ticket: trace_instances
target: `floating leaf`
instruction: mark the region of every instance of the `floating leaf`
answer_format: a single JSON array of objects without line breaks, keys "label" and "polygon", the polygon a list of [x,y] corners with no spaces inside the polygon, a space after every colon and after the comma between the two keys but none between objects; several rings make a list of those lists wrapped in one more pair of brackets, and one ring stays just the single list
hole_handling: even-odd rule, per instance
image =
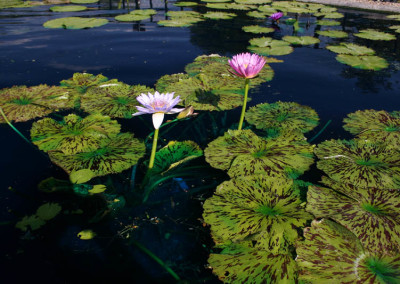
[{"label": "floating leaf", "polygon": [[234,2],[241,4],[257,5],[261,5],[268,4],[272,2],[272,0],[234,0]]},{"label": "floating leaf", "polygon": [[311,215],[304,210],[304,205],[300,199],[299,195],[293,188],[293,180],[286,179],[281,177],[277,178],[272,178],[265,174],[242,177],[223,182],[220,186],[218,186],[214,195],[206,200],[203,206],[204,210],[203,217],[206,223],[211,225],[211,231],[215,241],[221,240],[224,242],[230,241],[234,242],[243,241],[249,237],[253,240],[263,243],[272,252],[276,253],[294,242],[298,237],[296,229],[305,225],[307,219],[311,219]]},{"label": "floating leaf", "polygon": [[343,121],[345,124],[344,129],[354,135],[357,135],[358,138],[367,139],[371,139],[384,142],[388,144],[388,146],[398,147],[400,143],[400,118],[385,111],[378,111],[369,109],[369,110],[357,111],[348,115]]},{"label": "floating leaf", "polygon": [[374,188],[359,188],[342,183],[338,183],[330,179],[324,177],[322,182],[333,189],[317,186],[310,186],[307,195],[307,211],[312,213],[316,218],[330,218],[345,227],[357,236],[365,248],[370,251],[383,252],[390,252],[400,247],[400,218],[398,212],[400,205],[400,192],[393,190],[385,190]]},{"label": "floating leaf", "polygon": [[250,17],[262,19],[266,19],[264,18],[268,17],[267,13],[265,13],[257,11],[250,11],[252,12],[248,12],[246,15]]},{"label": "floating leaf", "polygon": [[37,209],[36,214],[38,217],[45,221],[52,219],[59,214],[62,208],[58,203],[47,203],[42,205]]},{"label": "floating leaf", "polygon": [[397,150],[389,147],[384,144],[373,143],[366,140],[353,140],[349,141],[343,140],[329,140],[319,144],[315,151],[315,153],[320,160],[317,163],[317,167],[325,172],[331,178],[336,181],[351,184],[357,187],[375,187],[383,189],[400,189],[400,157]]},{"label": "floating leaf", "polygon": [[103,116],[99,114],[90,115],[84,118],[82,118],[74,114],[70,114],[61,121],[57,121],[51,118],[45,118],[34,123],[33,124],[31,130],[31,138],[33,143],[38,146],[40,150],[45,151],[57,150],[61,151],[65,154],[75,154],[81,152],[92,151],[97,149],[101,143],[101,140],[107,138],[116,136],[120,131],[120,126],[116,120],[112,120],[107,116]]},{"label": "floating leaf", "polygon": [[376,56],[369,55],[365,56],[358,56],[352,55],[340,54],[336,56],[336,60],[344,64],[349,65],[355,68],[360,69],[369,70],[373,70],[377,71],[388,67],[389,65],[387,61],[383,58]]},{"label": "floating leaf", "polygon": [[179,74],[165,75],[158,79],[155,85],[156,89],[160,92],[163,93],[169,85],[180,81],[185,80],[189,78],[189,76],[188,74],[178,73]]},{"label": "floating leaf", "polygon": [[400,22],[400,14],[396,14],[394,15],[388,15],[385,17],[395,20],[399,20]]},{"label": "floating leaf", "polygon": [[190,7],[197,6],[198,4],[197,2],[185,1],[179,1],[181,2],[176,2],[173,4],[174,6],[183,7]]},{"label": "floating leaf", "polygon": [[385,255],[372,253],[364,249],[355,235],[343,227],[331,221],[325,219],[320,221],[313,220],[312,227],[304,229],[304,233],[305,241],[300,243],[297,247],[297,256],[296,260],[301,269],[299,279],[309,283],[327,283],[338,281],[342,283],[399,283],[400,279],[400,255]]},{"label": "floating leaf", "polygon": [[[335,12],[331,12],[329,13],[325,13],[323,19],[339,19],[344,17],[345,16],[341,13]],[[318,16],[316,13],[315,16]]]},{"label": "floating leaf", "polygon": [[80,232],[77,234],[77,238],[78,237],[82,240],[88,240],[93,239],[96,235],[96,233],[91,230],[84,230]]},{"label": "floating leaf", "polygon": [[67,17],[63,18],[59,18],[45,22],[43,25],[46,28],[53,28],[74,29],[81,29],[92,28],[102,26],[108,23],[108,19],[94,18],[93,18],[71,17]]},{"label": "floating leaf", "polygon": [[258,9],[259,11],[264,13],[268,15],[269,16],[273,14],[278,12],[278,10],[277,9],[272,7],[268,5],[262,5],[264,6],[259,6]]},{"label": "floating leaf", "polygon": [[287,171],[294,170],[300,173],[306,171],[313,162],[313,154],[312,156],[313,147],[304,141],[299,141],[298,136],[294,135],[289,135],[281,137],[266,139],[259,137],[250,130],[244,130],[242,131],[228,131],[222,136],[209,143],[205,151],[206,160],[212,167],[223,170],[227,170],[231,177],[250,175],[261,173],[269,175],[282,175]]},{"label": "floating leaf", "polygon": [[296,45],[307,45],[316,44],[320,42],[321,41],[317,38],[309,36],[285,36],[281,39],[288,42],[291,44]]},{"label": "floating leaf", "polygon": [[303,106],[294,102],[278,102],[270,104],[267,103],[260,104],[250,108],[246,113],[246,121],[251,124],[256,126],[257,129],[278,129],[290,131],[298,131],[305,133],[315,128],[319,122],[318,114],[311,108],[307,106]]},{"label": "floating leaf", "polygon": [[78,4],[91,4],[99,2],[99,0],[70,0],[71,3]]},{"label": "floating leaf", "polygon": [[293,50],[293,49],[288,42],[281,40],[276,40],[269,37],[263,37],[259,38],[254,38],[249,41],[251,45],[247,48],[253,52],[258,53],[262,55],[275,55],[273,56],[285,55],[289,54],[294,51]]},{"label": "floating leaf", "polygon": [[46,222],[37,216],[36,215],[32,215],[30,216],[24,216],[24,218],[20,221],[16,223],[15,227],[25,232],[26,231],[30,228],[32,230],[36,230],[43,226]]},{"label": "floating leaf", "polygon": [[96,194],[104,192],[104,191],[108,188],[104,185],[98,184],[100,185],[94,185],[92,189],[87,191],[90,193],[91,194]]},{"label": "floating leaf", "polygon": [[325,20],[318,20],[316,23],[316,25],[325,26],[337,26],[341,24],[339,21]]},{"label": "floating leaf", "polygon": [[53,12],[72,12],[83,11],[87,9],[87,7],[86,6],[74,5],[65,5],[63,6],[54,6],[50,7],[50,10]]},{"label": "floating leaf", "polygon": [[397,38],[394,35],[376,30],[372,29],[363,29],[365,30],[360,30],[359,33],[354,33],[354,36],[372,40],[383,40],[387,41],[394,40]]},{"label": "floating leaf", "polygon": [[232,0],[201,0],[202,2],[213,3],[220,3],[229,2]]},{"label": "floating leaf", "polygon": [[203,14],[203,17],[209,19],[231,19],[237,16],[233,13],[219,12],[205,12],[207,13]]},{"label": "floating leaf", "polygon": [[67,88],[71,88],[75,89],[81,93],[85,93],[87,89],[93,86],[96,86],[107,81],[109,79],[101,74],[95,75],[87,73],[74,73],[72,78],[71,78],[67,80],[61,80],[60,85]]},{"label": "floating leaf", "polygon": [[344,38],[348,37],[348,34],[346,32],[337,30],[324,30],[322,31],[316,31],[316,33],[322,36],[330,37],[335,38]]},{"label": "floating leaf", "polygon": [[274,29],[269,27],[264,27],[256,25],[249,25],[251,26],[246,26],[242,27],[243,31],[250,33],[259,34],[265,33],[269,33],[274,32]]},{"label": "floating leaf", "polygon": [[85,183],[92,179],[95,175],[94,172],[89,169],[84,169],[80,170],[71,172],[69,177],[72,184],[80,184]]},{"label": "floating leaf", "polygon": [[100,148],[94,151],[78,153],[74,155],[66,155],[59,151],[52,151],[48,153],[52,162],[64,169],[68,173],[69,173],[83,169],[91,169],[95,174],[95,176],[101,176],[113,173],[119,173],[135,165],[138,161],[145,153],[145,148],[144,143],[134,138],[132,134],[124,133],[111,138],[101,140]]},{"label": "floating leaf", "polygon": [[146,15],[128,14],[122,14],[124,15],[119,15],[115,17],[115,20],[125,22],[140,21],[145,20],[151,18],[151,16],[150,15]]},{"label": "floating leaf", "polygon": [[336,45],[328,46],[326,48],[331,51],[340,54],[359,55],[371,55],[376,54],[374,50],[367,47],[358,45],[351,43],[340,43],[340,45]]}]

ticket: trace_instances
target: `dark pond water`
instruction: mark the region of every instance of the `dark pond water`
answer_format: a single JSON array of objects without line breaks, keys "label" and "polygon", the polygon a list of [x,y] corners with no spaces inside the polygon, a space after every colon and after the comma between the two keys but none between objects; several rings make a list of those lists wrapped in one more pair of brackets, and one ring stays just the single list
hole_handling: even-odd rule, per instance
[{"label": "dark pond water", "polygon": [[[37,190],[38,183],[47,177],[68,178],[65,173],[50,162],[47,157],[21,139],[7,125],[0,125],[1,153],[0,207],[2,279],[19,283],[29,280],[45,283],[104,283],[130,281],[134,283],[173,282],[172,278],[155,262],[129,241],[127,233],[135,234],[135,239],[160,257],[182,277],[192,283],[210,283],[218,281],[206,268],[208,255],[212,246],[207,227],[203,227],[201,220],[201,203],[212,193],[213,185],[227,177],[220,173],[204,173],[209,189],[183,193],[177,184],[170,184],[176,191],[174,195],[165,194],[160,189],[159,198],[152,198],[149,205],[136,207],[128,205],[118,214],[107,216],[99,222],[88,223],[104,201],[95,198],[85,199],[72,195],[51,196]],[[150,3],[158,12],[152,19],[136,23],[124,23],[113,20],[116,15],[126,13],[127,9],[118,9],[118,1],[102,1],[98,4],[89,4],[90,10],[62,15],[99,17],[111,20],[106,26],[83,30],[45,29],[41,24],[60,15],[49,11],[49,6],[0,10],[0,88],[22,85],[32,86],[40,84],[58,85],[61,80],[71,78],[76,71],[102,75],[130,84],[140,84],[151,86],[163,75],[184,72],[184,67],[200,55],[216,54],[229,56],[246,51],[249,39],[256,36],[242,32],[241,27],[250,23],[270,25],[267,20],[254,20],[242,15],[234,20],[209,20],[187,28],[162,27],[157,25],[157,21],[165,19],[165,9],[181,10],[170,2],[155,0]],[[342,40],[320,37],[321,44],[296,48],[292,54],[277,57],[285,62],[271,65],[275,72],[273,80],[251,90],[251,106],[262,102],[292,101],[315,108],[322,122],[308,137],[313,137],[326,123],[331,122],[315,141],[350,137],[342,128],[342,120],[348,113],[364,109],[399,110],[400,59],[399,40],[373,42],[351,36],[347,41],[369,46],[390,63],[389,67],[380,71],[359,70],[337,62],[334,54],[324,47]],[[33,213],[39,205],[52,200],[67,205],[73,210],[74,206],[86,208],[85,216],[65,214],[39,231],[25,234],[13,227],[22,217]],[[349,32],[370,28],[389,31],[388,27],[397,23],[387,19],[384,14],[340,9],[346,15],[341,21],[340,29]],[[200,137],[189,131],[188,137],[181,137],[180,133],[191,122],[185,122],[169,132],[164,139],[193,139],[203,147],[213,138],[209,131],[210,137]],[[137,137],[144,138],[151,131],[136,122],[123,121],[123,131],[134,131]],[[93,229],[98,236],[89,242],[76,238],[76,233],[88,228]],[[293,34],[292,28],[283,25],[273,33],[274,39]],[[227,112],[227,124],[236,122],[240,109]],[[15,124],[28,138],[31,122]],[[313,35],[317,27],[311,23],[300,35]],[[127,183],[129,172],[116,179],[116,185]],[[150,8],[149,1],[141,1],[140,8]],[[131,10],[135,9],[135,3],[131,3]],[[202,123],[208,127],[206,118]],[[135,224],[140,229],[132,229]]]}]

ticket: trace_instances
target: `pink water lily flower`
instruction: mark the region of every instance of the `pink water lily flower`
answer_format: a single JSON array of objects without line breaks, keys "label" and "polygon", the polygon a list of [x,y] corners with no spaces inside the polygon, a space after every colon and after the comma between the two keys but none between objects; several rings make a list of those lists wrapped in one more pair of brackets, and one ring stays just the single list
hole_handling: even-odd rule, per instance
[{"label": "pink water lily flower", "polygon": [[156,91],[154,94],[148,93],[148,95],[142,93],[141,95],[137,97],[137,101],[144,106],[136,106],[138,111],[131,116],[136,116],[144,114],[154,114],[152,116],[154,128],[157,129],[161,126],[164,118],[164,114],[172,114],[180,112],[185,109],[179,109],[173,107],[180,102],[180,97],[178,96],[174,98],[174,92],[170,93],[163,94]]},{"label": "pink water lily flower", "polygon": [[243,53],[233,56],[231,60],[227,60],[232,68],[233,68],[234,72],[232,73],[240,77],[246,78],[248,79],[253,78],[258,75],[258,74],[264,66],[266,62],[265,58],[256,54],[252,54],[247,52],[248,53]]},{"label": "pink water lily flower", "polygon": [[274,21],[279,21],[280,18],[282,18],[283,14],[282,12],[276,12],[278,13],[274,13],[268,18],[270,18]]}]

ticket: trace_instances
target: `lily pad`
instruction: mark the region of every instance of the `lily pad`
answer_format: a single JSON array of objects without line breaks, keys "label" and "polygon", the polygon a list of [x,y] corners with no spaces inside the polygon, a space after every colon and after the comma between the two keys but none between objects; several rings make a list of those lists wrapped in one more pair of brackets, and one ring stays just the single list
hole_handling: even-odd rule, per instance
[{"label": "lily pad", "polygon": [[316,186],[310,186],[307,195],[307,211],[312,213],[316,218],[330,218],[345,227],[357,236],[365,248],[370,251],[383,252],[390,252],[400,248],[400,218],[398,212],[398,208],[400,208],[400,192],[393,190],[384,190],[370,187],[368,188],[359,188],[349,185],[343,183],[339,183],[324,177],[322,182],[331,188]]},{"label": "lily pad", "polygon": [[400,160],[397,150],[386,146],[385,144],[375,143],[365,140],[329,140],[319,144],[315,151],[315,153],[320,160],[317,163],[317,167],[323,171],[331,178],[336,181],[351,184],[357,187],[375,187],[383,189],[400,189]]},{"label": "lily pad", "polygon": [[197,12],[193,11],[169,11],[165,14],[171,18],[168,20],[164,20],[158,21],[158,25],[164,26],[175,27],[185,27],[190,26],[198,22],[204,21],[204,20],[201,14]]},{"label": "lily pad", "polygon": [[340,45],[335,45],[327,46],[326,48],[331,51],[340,54],[357,55],[355,56],[362,55],[371,55],[376,54],[374,50],[364,46],[358,45],[351,43],[340,43]]},{"label": "lily pad", "polygon": [[71,3],[78,4],[91,4],[99,2],[99,0],[70,0]]},{"label": "lily pad", "polygon": [[396,33],[400,33],[400,25],[392,25],[394,26],[390,26],[388,27],[396,32]]},{"label": "lily pad", "polygon": [[377,71],[388,67],[389,63],[383,58],[378,56],[369,55],[365,56],[359,56],[343,54],[340,54],[336,56],[336,60],[342,63],[358,69],[371,70]]},{"label": "lily pad", "polygon": [[115,118],[131,118],[133,113],[137,112],[136,108],[139,104],[136,98],[142,93],[154,92],[154,89],[143,85],[136,85],[132,86],[119,82],[111,85],[101,85],[89,89],[81,98],[81,106],[86,112],[93,113],[98,113]]},{"label": "lily pad", "polygon": [[357,135],[358,138],[365,139],[371,139],[384,142],[388,144],[388,146],[398,147],[400,143],[400,118],[385,111],[378,111],[370,109],[370,110],[357,111],[348,115],[343,121],[345,124],[344,129],[354,135]]},{"label": "lily pad", "polygon": [[301,269],[299,279],[308,283],[329,283],[333,280],[338,280],[343,283],[398,283],[400,280],[400,254],[388,255],[373,253],[365,249],[355,235],[340,225],[328,220],[324,219],[320,221],[313,220],[311,227],[304,229],[304,233],[305,241],[298,244],[297,249],[297,256],[296,261]]},{"label": "lily pad", "polygon": [[87,182],[93,178],[95,177],[95,176],[94,172],[89,169],[81,169],[83,170],[74,171],[70,173],[69,178],[71,183],[74,184],[82,184]]},{"label": "lily pad", "polygon": [[395,20],[399,20],[400,22],[400,14],[396,14],[394,15],[388,15],[385,17]]},{"label": "lily pad", "polygon": [[71,17],[66,17],[64,18],[59,18],[45,22],[43,25],[46,28],[52,28],[73,29],[84,29],[97,27],[102,26],[108,23],[107,19],[97,18],[93,18]]},{"label": "lily pad", "polygon": [[264,27],[256,25],[252,25],[250,26],[246,26],[242,27],[242,30],[249,33],[260,34],[265,33],[269,33],[274,32],[274,29],[269,27]]},{"label": "lily pad", "polygon": [[318,25],[323,26],[337,26],[341,24],[339,21],[325,20],[319,20],[315,23]]},{"label": "lily pad", "polygon": [[104,185],[98,184],[99,185],[94,185],[92,189],[91,189],[87,191],[91,194],[98,194],[103,192],[108,188]]},{"label": "lily pad", "polygon": [[204,153],[207,161],[212,167],[227,171],[231,177],[244,176],[262,173],[270,176],[275,175],[283,176],[285,172],[294,170],[299,173],[306,171],[313,162],[313,147],[304,141],[299,141],[298,136],[288,134],[287,136],[268,139],[261,138],[250,130],[236,131],[227,131],[223,136],[209,143]]},{"label": "lily pad", "polygon": [[247,122],[256,126],[257,129],[279,129],[291,131],[298,131],[305,133],[315,128],[319,122],[318,114],[311,108],[307,106],[303,106],[294,102],[277,102],[270,104],[266,103],[257,105],[248,110],[245,117]]},{"label": "lily pad", "polygon": [[290,43],[287,42],[282,40],[276,40],[270,37],[263,37],[259,38],[256,38],[250,39],[249,43],[252,45],[247,48],[253,52],[263,55],[268,55],[266,56],[272,55],[276,56],[289,54],[293,51],[293,47],[290,46]]},{"label": "lily pad", "polygon": [[262,19],[266,19],[264,18],[268,17],[267,13],[256,11],[251,11],[246,14],[246,15],[253,18]]},{"label": "lily pad", "polygon": [[259,6],[258,9],[259,11],[264,13],[268,15],[269,16],[273,14],[278,12],[278,10],[277,9],[272,7],[269,5],[262,5],[264,6]]},{"label": "lily pad", "polygon": [[291,44],[296,45],[310,45],[319,43],[320,41],[319,39],[314,37],[308,36],[285,36],[281,39],[288,42]]},{"label": "lily pad", "polygon": [[[329,13],[325,13],[323,19],[339,19],[344,17],[344,14],[336,12],[331,12]],[[315,16],[317,16],[316,14]]]},{"label": "lily pad", "polygon": [[197,6],[198,4],[197,2],[185,1],[179,1],[181,2],[176,2],[173,4],[174,6],[183,7],[190,7]]},{"label": "lily pad", "polygon": [[74,5],[65,5],[63,6],[54,6],[50,7],[50,10],[53,12],[72,12],[83,11],[87,9],[87,7],[86,6]]},{"label": "lily pad", "polygon": [[46,222],[40,218],[36,215],[33,215],[29,216],[24,216],[24,218],[20,221],[16,223],[15,227],[25,232],[29,229],[32,230],[36,230],[43,226]]},{"label": "lily pad", "polygon": [[316,33],[322,36],[330,37],[335,38],[347,38],[349,34],[343,31],[335,30],[324,30],[322,31],[316,31]]},{"label": "lily pad", "polygon": [[[54,86],[39,85],[30,87],[22,86],[15,86],[10,88],[2,89],[0,92],[0,105],[9,121],[22,122],[36,118],[45,116],[60,109],[67,109],[73,107],[73,101],[71,98],[71,93],[63,88]],[[0,123],[5,123],[4,119],[0,116]]]},{"label": "lily pad", "polygon": [[0,3],[0,9],[11,8],[22,8],[35,6],[42,5],[44,4],[41,2],[32,1],[14,0],[1,0]]},{"label": "lily pad", "polygon": [[115,17],[115,20],[125,22],[141,21],[144,20],[149,19],[152,17],[149,15],[145,15],[127,14],[122,14],[124,15],[119,15]]},{"label": "lily pad", "polygon": [[75,89],[80,93],[85,93],[87,89],[93,86],[96,86],[105,82],[109,79],[101,74],[95,75],[88,73],[74,73],[72,78],[71,78],[67,80],[62,80],[59,84],[63,87]]},{"label": "lily pad", "polygon": [[272,0],[234,0],[234,2],[241,4],[258,5],[263,5],[268,4],[272,2]]},{"label": "lily pad", "polygon": [[55,150],[62,151],[65,155],[75,154],[81,152],[93,151],[100,147],[101,141],[103,139],[114,137],[120,132],[120,126],[116,120],[112,120],[108,117],[97,114],[92,115],[82,118],[74,114],[70,114],[61,121],[57,121],[51,118],[45,118],[34,123],[33,124],[31,130],[31,138],[33,143],[39,147],[39,149],[45,152]]},{"label": "lily pad", "polygon": [[232,0],[201,0],[202,2],[213,3],[220,3],[229,2]]},{"label": "lily pad", "polygon": [[62,208],[58,203],[47,203],[42,205],[37,209],[36,214],[39,218],[45,221],[47,221],[56,217],[60,212]]},{"label": "lily pad", "polygon": [[216,242],[220,241],[225,242],[230,241],[235,242],[242,241],[249,238],[264,244],[266,248],[272,252],[276,253],[294,242],[298,237],[297,228],[304,226],[307,220],[312,218],[311,215],[304,210],[304,204],[300,199],[299,193],[294,189],[293,180],[282,178],[273,178],[264,174],[258,175],[244,176],[226,181],[217,187],[215,194],[206,200],[203,206],[204,210],[203,217],[205,222],[211,226],[211,232]]},{"label": "lily pad", "polygon": [[395,40],[396,38],[394,35],[376,30],[372,29],[363,29],[365,30],[360,30],[359,33],[354,33],[354,37],[355,36],[371,40],[382,40],[386,41]]},{"label": "lily pad", "polygon": [[97,234],[91,230],[84,230],[80,232],[77,234],[77,238],[78,237],[83,240],[89,240],[94,238]]},{"label": "lily pad", "polygon": [[145,153],[145,148],[144,143],[134,138],[132,134],[128,133],[123,133],[111,138],[101,140],[100,147],[96,150],[88,152],[83,152],[72,155],[66,155],[60,151],[52,151],[48,153],[52,162],[64,169],[68,174],[73,171],[77,171],[83,169],[91,169],[95,174],[95,176],[102,176],[114,173],[119,173],[135,165],[138,161]]},{"label": "lily pad", "polygon": [[209,19],[231,19],[237,16],[237,15],[233,13],[219,12],[205,12],[207,13],[203,14],[203,17]]}]

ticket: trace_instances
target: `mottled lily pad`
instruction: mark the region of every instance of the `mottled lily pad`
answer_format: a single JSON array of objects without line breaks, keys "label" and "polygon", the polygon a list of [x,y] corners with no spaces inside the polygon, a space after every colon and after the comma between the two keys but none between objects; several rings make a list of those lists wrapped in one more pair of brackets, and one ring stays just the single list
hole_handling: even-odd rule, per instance
[{"label": "mottled lily pad", "polygon": [[101,74],[95,75],[88,73],[74,73],[72,78],[66,80],[62,80],[60,83],[61,86],[68,88],[76,89],[79,93],[85,93],[87,89],[93,86],[96,86],[105,82],[109,79]]},{"label": "mottled lily pad", "polygon": [[209,19],[231,19],[237,16],[233,13],[219,12],[205,12],[207,13],[203,14],[203,17]]},{"label": "mottled lily pad", "polygon": [[307,211],[312,213],[316,218],[329,218],[339,223],[356,235],[366,249],[370,251],[383,252],[390,252],[400,247],[400,217],[398,213],[400,206],[400,192],[393,190],[384,190],[370,187],[368,188],[359,188],[342,183],[338,183],[330,179],[324,177],[322,182],[331,188],[316,186],[310,186],[307,195]]},{"label": "mottled lily pad", "polygon": [[284,177],[273,178],[267,175],[261,174],[232,179],[224,182],[218,186],[214,195],[206,200],[203,206],[204,210],[203,217],[206,223],[211,225],[211,232],[215,241],[224,243],[228,241],[237,242],[250,238],[263,244],[270,251],[276,253],[294,242],[298,237],[296,228],[304,226],[307,220],[312,219],[311,215],[304,210],[304,203],[300,200],[299,193],[294,189],[293,180],[282,178]]},{"label": "mottled lily pad", "polygon": [[115,118],[131,118],[133,113],[137,112],[136,108],[139,104],[136,98],[142,93],[154,92],[154,89],[143,85],[137,85],[131,86],[120,82],[109,85],[99,85],[96,87],[91,88],[81,97],[81,106],[86,112],[93,113],[98,113]]},{"label": "mottled lily pad", "polygon": [[63,6],[54,6],[50,7],[50,10],[53,12],[72,12],[83,11],[87,9],[87,7],[86,6],[76,5],[65,5]]},{"label": "mottled lily pad", "polygon": [[400,189],[400,158],[397,150],[386,146],[385,144],[375,143],[365,140],[353,140],[349,141],[343,140],[329,140],[319,144],[315,151],[315,153],[320,160],[317,163],[317,167],[323,171],[331,178],[336,181],[351,184],[357,187],[375,187],[383,189]]},{"label": "mottled lily pad", "polygon": [[120,131],[120,126],[116,120],[112,120],[108,117],[97,114],[92,115],[82,118],[74,114],[70,114],[61,121],[57,121],[51,118],[45,118],[34,123],[33,124],[31,130],[31,138],[33,143],[38,146],[40,150],[45,151],[57,150],[62,152],[67,155],[96,150],[100,146],[102,138],[103,139],[116,136]]},{"label": "mottled lily pad", "polygon": [[52,28],[73,29],[84,29],[97,27],[102,26],[108,23],[107,19],[97,18],[93,18],[71,17],[66,17],[64,18],[59,18],[45,22],[43,25],[46,28]]},{"label": "mottled lily pad", "polygon": [[359,56],[343,54],[340,54],[336,56],[336,60],[342,63],[358,69],[371,70],[377,71],[388,67],[389,63],[383,58],[378,56],[369,55],[365,56]]},{"label": "mottled lily pad", "polygon": [[388,255],[373,253],[365,249],[355,235],[340,225],[328,220],[324,219],[320,221],[313,221],[311,227],[304,229],[304,233],[305,241],[298,244],[297,249],[297,256],[296,260],[301,270],[299,278],[307,283],[329,283],[333,280],[338,280],[342,283],[400,283],[400,254]]},{"label": "mottled lily pad", "polygon": [[267,139],[259,137],[250,130],[245,130],[241,131],[228,131],[222,136],[209,143],[205,151],[206,160],[212,167],[227,171],[231,177],[243,176],[261,173],[272,176],[277,175],[281,176],[290,171],[295,171],[299,173],[306,171],[313,162],[312,147],[307,142],[299,140],[297,135],[289,135],[282,137]]},{"label": "mottled lily pad", "polygon": [[[71,93],[63,88],[59,87],[43,85],[30,87],[22,86],[17,86],[10,88],[2,89],[0,92],[0,105],[9,121],[21,122],[30,120],[36,118],[45,116],[60,109],[73,108],[73,101],[71,98]],[[5,123],[4,119],[0,116],[0,123]]]},{"label": "mottled lily pad", "polygon": [[371,139],[384,142],[389,146],[396,147],[400,144],[400,118],[385,111],[378,111],[369,109],[369,110],[357,111],[348,115],[348,117],[343,120],[344,124],[345,122],[344,129],[354,135],[357,135],[358,138],[367,139]]},{"label": "mottled lily pad", "polygon": [[281,39],[288,42],[291,44],[296,45],[310,45],[319,43],[320,41],[319,39],[314,37],[308,36],[285,36]]},{"label": "mottled lily pad", "polygon": [[252,45],[247,48],[253,52],[263,55],[268,55],[266,56],[272,55],[276,56],[289,54],[293,51],[293,47],[290,46],[290,43],[287,42],[282,40],[276,40],[270,37],[263,37],[259,38],[253,38],[248,42]]},{"label": "mottled lily pad", "polygon": [[246,121],[251,124],[256,126],[257,129],[279,129],[291,131],[298,131],[305,133],[315,128],[319,122],[318,114],[311,108],[307,106],[303,106],[294,102],[277,102],[270,104],[266,103],[264,104],[260,104],[250,108],[246,113]]},{"label": "mottled lily pad", "polygon": [[364,46],[358,45],[351,43],[340,43],[340,45],[335,45],[327,46],[326,48],[331,51],[340,54],[357,55],[355,56],[362,55],[371,55],[376,54],[374,50]]},{"label": "mottled lily pad", "polygon": [[243,31],[250,33],[259,34],[265,33],[269,33],[274,32],[274,29],[269,27],[264,27],[256,25],[252,25],[250,26],[246,26],[242,27]]},{"label": "mottled lily pad", "polygon": [[354,33],[354,37],[355,36],[371,40],[383,40],[388,41],[397,39],[396,38],[394,35],[376,30],[372,29],[363,29],[365,30],[360,30],[359,33]]},{"label": "mottled lily pad", "polygon": [[321,31],[316,31],[316,33],[322,36],[330,37],[335,38],[344,38],[348,37],[348,33],[347,33],[343,31],[335,30],[325,30]]},{"label": "mottled lily pad", "polygon": [[96,150],[88,152],[83,152],[72,155],[66,155],[60,151],[50,151],[49,155],[52,162],[64,169],[68,174],[73,171],[77,171],[83,169],[89,169],[93,171],[96,176],[101,176],[114,173],[119,173],[135,165],[138,161],[145,153],[145,148],[144,143],[133,137],[133,135],[128,133],[123,133],[111,138],[101,140],[100,148]]}]

